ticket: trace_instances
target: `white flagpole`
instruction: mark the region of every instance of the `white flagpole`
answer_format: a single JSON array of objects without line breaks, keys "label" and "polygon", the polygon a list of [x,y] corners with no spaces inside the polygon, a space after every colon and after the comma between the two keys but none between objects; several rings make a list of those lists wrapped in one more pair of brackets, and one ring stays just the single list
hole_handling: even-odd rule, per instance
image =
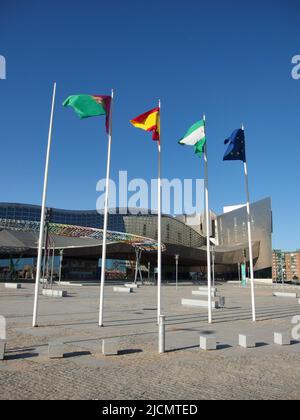
[{"label": "white flagpole", "polygon": [[[162,247],[161,238],[161,225],[162,215],[161,194],[161,134],[158,143],[158,274],[157,278],[158,298],[158,305],[157,309],[158,321],[158,326],[160,322],[161,310],[161,290],[162,268],[162,252],[161,245]],[[161,101],[159,99],[159,119],[160,117],[161,105]],[[160,124],[160,119],[159,122]]]},{"label": "white flagpole", "polygon": [[[250,196],[249,189],[248,174],[248,170],[247,161],[244,162],[245,184],[246,189],[247,205],[247,217],[248,233],[249,249],[250,271],[251,290],[252,312],[252,318],[254,323],[256,320],[256,308],[255,297],[254,274],[253,257],[252,246],[252,235],[251,226],[250,203]],[[244,131],[244,126],[242,126],[242,130]]]},{"label": "white flagpole", "polygon": [[[208,178],[208,167],[207,146],[207,142],[205,145],[204,151],[205,173],[205,190],[206,216],[206,220],[207,242],[207,269],[208,291],[208,323],[212,325],[212,301],[211,278],[211,263],[210,240],[210,220],[209,201]],[[204,123],[206,122],[206,118],[204,114],[203,119]]]},{"label": "white flagpole", "polygon": [[34,297],[33,318],[32,326],[37,327],[38,317],[39,289],[41,274],[42,254],[43,250],[44,234],[45,226],[46,208],[46,204],[48,183],[48,179],[50,156],[51,152],[52,136],[53,120],[55,103],[56,91],[56,82],[54,83],[53,92],[52,103],[49,128],[48,141],[46,160],[44,181],[42,203],[41,212],[40,227],[38,247],[38,253],[36,274],[35,293]]},{"label": "white flagpole", "polygon": [[111,159],[111,154],[112,132],[112,118],[113,104],[114,92],[112,89],[111,94],[111,100],[109,122],[108,145],[107,165],[106,182],[105,202],[104,217],[103,238],[102,249],[101,272],[100,298],[99,321],[99,326],[102,327],[103,325],[103,316],[104,294],[105,277],[106,265],[106,258],[107,238],[108,216],[109,194],[110,167]]}]

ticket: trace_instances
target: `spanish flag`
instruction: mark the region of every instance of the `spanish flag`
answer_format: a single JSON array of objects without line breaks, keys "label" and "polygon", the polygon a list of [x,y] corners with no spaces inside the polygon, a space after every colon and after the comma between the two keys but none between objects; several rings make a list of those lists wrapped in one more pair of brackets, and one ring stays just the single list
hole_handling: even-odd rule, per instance
[{"label": "spanish flag", "polygon": [[151,110],[131,120],[130,119],[131,124],[137,128],[139,128],[153,133],[152,137],[154,141],[160,141],[160,108],[158,107],[156,108]]}]

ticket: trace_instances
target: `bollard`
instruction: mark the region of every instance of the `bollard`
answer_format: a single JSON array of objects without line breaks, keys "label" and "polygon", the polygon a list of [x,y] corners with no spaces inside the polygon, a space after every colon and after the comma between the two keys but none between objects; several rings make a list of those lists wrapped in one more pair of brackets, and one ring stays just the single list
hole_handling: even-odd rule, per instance
[{"label": "bollard", "polygon": [[203,335],[204,336],[200,336],[200,349],[207,351],[213,350],[217,350],[217,345],[216,338],[215,336],[211,336]]},{"label": "bollard", "polygon": [[159,354],[161,354],[165,352],[165,317],[164,315],[160,315],[159,320]]},{"label": "bollard", "polygon": [[3,361],[5,357],[6,341],[7,340],[1,339],[0,340],[0,361]]},{"label": "bollard", "polygon": [[102,342],[102,354],[106,356],[118,355],[119,340],[117,339],[103,339]]},{"label": "bollard", "polygon": [[288,332],[283,332],[285,333],[279,332],[281,333],[275,332],[274,335],[274,344],[276,344],[282,346],[286,346],[291,344],[291,334]]},{"label": "bollard", "polygon": [[64,357],[64,343],[60,342],[53,341],[48,344],[48,355],[49,359],[59,359]]}]

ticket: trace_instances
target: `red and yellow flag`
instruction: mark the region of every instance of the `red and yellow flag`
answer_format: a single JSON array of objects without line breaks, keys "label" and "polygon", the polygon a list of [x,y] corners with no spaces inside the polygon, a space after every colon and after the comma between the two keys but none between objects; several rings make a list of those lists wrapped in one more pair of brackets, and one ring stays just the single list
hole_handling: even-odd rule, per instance
[{"label": "red and yellow flag", "polygon": [[151,110],[131,120],[130,121],[133,126],[153,133],[152,139],[156,141],[160,141],[160,108],[158,107],[156,108]]}]

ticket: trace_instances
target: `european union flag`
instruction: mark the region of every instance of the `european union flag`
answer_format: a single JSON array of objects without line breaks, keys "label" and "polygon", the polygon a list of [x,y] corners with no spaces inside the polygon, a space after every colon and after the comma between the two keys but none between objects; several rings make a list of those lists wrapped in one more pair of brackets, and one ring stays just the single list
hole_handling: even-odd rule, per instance
[{"label": "european union flag", "polygon": [[229,144],[228,148],[225,154],[223,159],[224,161],[239,160],[246,162],[245,138],[244,130],[242,129],[237,129],[231,134],[230,138],[225,140],[225,145]]}]

